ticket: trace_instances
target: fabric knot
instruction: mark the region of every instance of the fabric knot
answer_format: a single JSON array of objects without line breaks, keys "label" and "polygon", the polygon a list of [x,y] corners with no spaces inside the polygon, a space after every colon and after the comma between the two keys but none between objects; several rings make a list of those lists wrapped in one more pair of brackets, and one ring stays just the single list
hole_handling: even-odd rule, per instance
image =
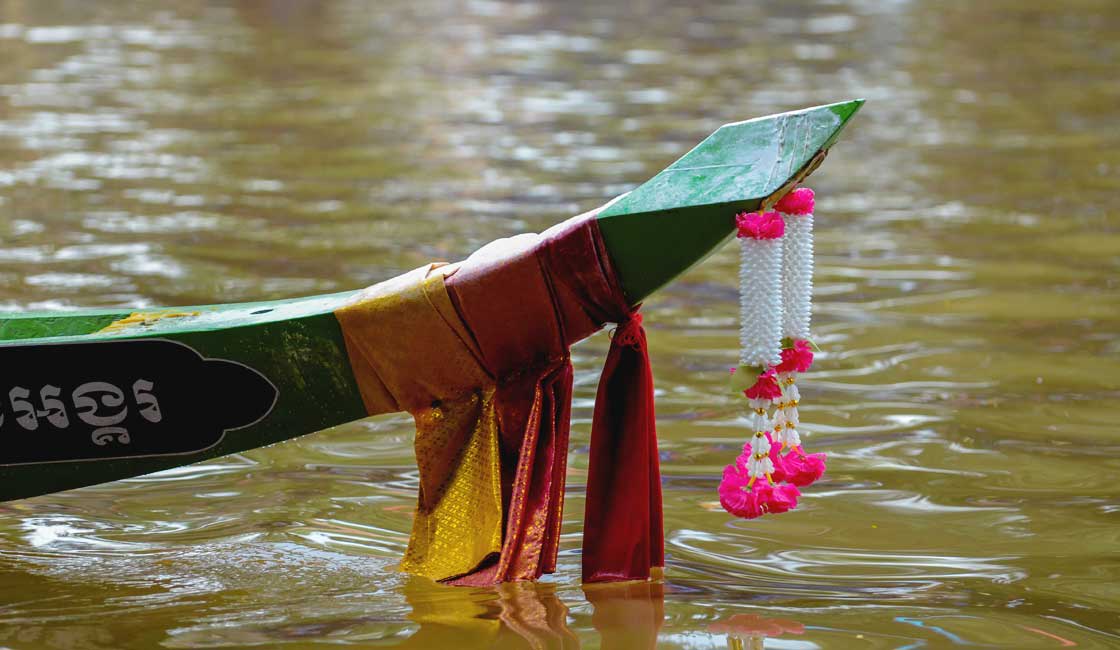
[{"label": "fabric knot", "polygon": [[636,312],[631,314],[630,318],[617,326],[613,334],[613,340],[616,344],[631,347],[638,347],[642,345],[643,335],[643,318],[641,313]]}]

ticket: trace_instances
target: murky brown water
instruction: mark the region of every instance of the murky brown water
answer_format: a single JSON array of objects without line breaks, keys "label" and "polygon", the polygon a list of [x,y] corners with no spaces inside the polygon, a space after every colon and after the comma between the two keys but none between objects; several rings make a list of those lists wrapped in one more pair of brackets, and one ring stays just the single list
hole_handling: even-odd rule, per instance
[{"label": "murky brown water", "polygon": [[487,590],[452,589],[398,575],[416,483],[408,419],[371,419],[256,452],[140,479],[0,506],[0,648],[315,647],[344,643],[382,647],[649,647],[750,647],[765,630],[767,648],[1120,647],[1120,364],[1120,6],[1112,0],[945,2],[868,1],[644,2],[121,2],[0,0],[0,307],[14,309],[183,304],[279,298],[363,286],[434,258],[457,258],[496,236],[539,229],[643,181],[722,122],[857,96],[870,100],[812,185],[820,192],[817,338],[826,352],[803,385],[812,448],[830,452],[830,472],[795,513],[749,522],[733,520],[715,506],[716,476],[743,439],[739,401],[724,397],[725,368],[735,359],[734,252],[729,249],[647,303],[646,316],[658,380],[669,564],[664,585],[581,589],[578,568],[588,418],[605,339],[598,336],[577,348],[577,419],[560,571],[546,582]]}]

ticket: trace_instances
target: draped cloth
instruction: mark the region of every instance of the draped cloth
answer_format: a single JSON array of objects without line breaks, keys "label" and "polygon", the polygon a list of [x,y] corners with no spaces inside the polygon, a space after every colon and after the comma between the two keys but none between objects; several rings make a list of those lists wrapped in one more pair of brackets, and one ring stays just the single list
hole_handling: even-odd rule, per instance
[{"label": "draped cloth", "polygon": [[539,235],[524,235],[491,243],[458,265],[428,266],[366,290],[354,302],[336,312],[365,405],[370,414],[404,410],[414,414],[417,426],[416,451],[420,474],[417,514],[402,570],[457,584],[478,585],[537,578],[555,570],[563,510],[573,377],[569,347],[612,321],[618,323],[598,392],[592,430],[584,543],[584,579],[590,581],[645,579],[653,566],[663,566],[662,516],[651,376],[641,319],[627,303],[592,214],[571,219]]},{"label": "draped cloth", "polygon": [[401,569],[437,579],[468,573],[501,548],[503,514],[498,449],[498,431],[494,402],[495,382],[481,365],[472,339],[455,312],[444,285],[444,275],[455,267],[429,265],[362,291],[355,302],[336,311],[355,376],[367,411],[371,414],[406,411],[414,416],[417,429],[415,447],[420,477],[418,501],[411,539]]},{"label": "draped cloth", "polygon": [[615,331],[599,385],[593,419],[584,531],[584,539],[610,540],[583,557],[583,578],[585,582],[598,582],[648,577],[650,566],[662,566],[664,557],[661,485],[653,401],[653,382],[641,314],[635,315]]}]

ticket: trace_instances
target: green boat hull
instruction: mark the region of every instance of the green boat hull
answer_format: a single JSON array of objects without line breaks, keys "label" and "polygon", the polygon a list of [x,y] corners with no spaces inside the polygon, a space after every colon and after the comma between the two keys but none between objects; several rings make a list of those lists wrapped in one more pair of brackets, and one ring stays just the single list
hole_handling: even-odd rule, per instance
[{"label": "green boat hull", "polygon": [[[221,359],[256,371],[270,382],[276,397],[259,419],[214,434],[217,441],[192,451],[111,457],[101,448],[97,457],[51,458],[0,451],[0,502],[137,476],[260,447],[366,417],[334,310],[353,300],[356,291],[328,295],[268,302],[174,308],[175,317],[157,318],[108,331],[103,328],[131,314],[125,310],[0,315],[0,364],[6,356],[35,360],[38,353],[55,374],[42,370],[41,386],[29,386],[27,401],[0,394],[0,428],[14,431],[21,412],[27,424],[60,414],[45,407],[49,392],[38,393],[54,384],[69,386],[67,376],[88,371],[52,361],[65,352],[83,358],[87,352],[117,353],[124,341],[167,341],[163,347],[188,348],[196,355],[168,350],[176,359],[190,357],[195,366]],[[726,125],[671,166],[597,215],[603,236],[628,297],[635,304],[712,253],[733,234],[733,213],[769,205],[814,169],[863,100],[857,100]],[[143,410],[143,391],[135,386],[127,397],[135,412]],[[7,393],[21,371],[9,369],[12,376],[0,387]],[[45,419],[42,427],[22,435],[48,435]],[[179,427],[176,436],[193,436],[189,427]],[[78,391],[70,412],[80,411]],[[177,368],[160,369],[172,380]],[[204,412],[208,404],[202,398],[196,406]]]}]

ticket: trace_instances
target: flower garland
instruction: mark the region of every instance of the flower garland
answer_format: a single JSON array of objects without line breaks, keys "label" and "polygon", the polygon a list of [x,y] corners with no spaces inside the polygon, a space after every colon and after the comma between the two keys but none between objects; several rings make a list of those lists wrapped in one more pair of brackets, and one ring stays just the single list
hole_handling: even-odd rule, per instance
[{"label": "flower garland", "polygon": [[798,430],[800,396],[795,382],[796,374],[808,370],[813,358],[808,329],[811,312],[813,258],[812,235],[813,191],[797,188],[776,204],[776,210],[736,214],[736,223],[741,250],[740,279],[740,365],[731,369],[734,390],[745,395],[752,410],[750,421],[753,434],[734,463],[726,467],[719,487],[720,503],[730,513],[743,518],[754,518],[764,514],[785,512],[796,507],[801,488],[814,482],[825,472],[825,454],[805,454]]},{"label": "flower garland", "polygon": [[813,230],[814,192],[808,188],[799,188],[790,192],[779,201],[775,208],[782,214],[787,225],[786,234],[783,240],[782,290],[783,312],[782,331],[784,348],[781,353],[781,363],[775,368],[783,393],[778,404],[774,424],[774,430],[782,445],[782,450],[790,449],[784,458],[787,470],[787,480],[798,486],[807,486],[821,477],[825,470],[825,454],[806,454],[803,449],[800,434],[797,428],[800,424],[798,408],[801,396],[795,382],[797,374],[808,370],[813,360],[812,344],[809,340],[810,331],[814,261]]}]

